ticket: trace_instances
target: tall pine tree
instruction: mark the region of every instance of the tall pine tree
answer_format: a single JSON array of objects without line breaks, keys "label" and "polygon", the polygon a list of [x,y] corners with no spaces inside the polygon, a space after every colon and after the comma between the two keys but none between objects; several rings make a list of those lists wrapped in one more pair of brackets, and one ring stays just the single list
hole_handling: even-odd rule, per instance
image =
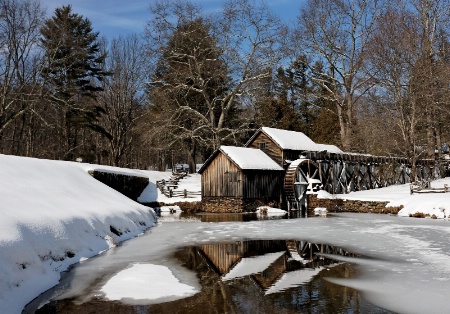
[{"label": "tall pine tree", "polygon": [[94,32],[90,20],[73,12],[70,5],[56,9],[52,18],[47,20],[41,30],[42,37],[41,41],[44,49],[47,63],[43,73],[43,78],[51,96],[51,101],[60,108],[61,118],[65,122],[60,126],[65,129],[65,155],[60,157],[70,160],[75,157],[74,153],[84,154],[79,138],[83,130],[87,128],[108,135],[97,123],[97,119],[103,109],[96,105],[95,99],[96,93],[102,90],[100,83],[107,74],[103,69],[103,65],[106,55],[101,52],[100,45],[98,41],[98,32]]},{"label": "tall pine tree", "polygon": [[[188,162],[191,172],[195,172],[196,157],[200,155],[205,159],[211,152],[210,148],[214,145],[214,138],[224,137],[226,132],[232,127],[231,121],[227,120],[221,128],[217,127],[223,108],[219,105],[226,89],[226,70],[223,64],[219,59],[219,53],[216,43],[216,39],[210,35],[210,27],[207,21],[199,18],[195,20],[179,24],[168,40],[166,45],[162,46],[162,53],[157,64],[157,70],[150,83],[149,96],[152,106],[151,111],[155,126],[160,132],[152,132],[155,141],[162,142],[166,145],[170,143],[174,147],[181,147],[183,152],[187,152]],[[235,117],[237,110],[234,105],[227,113],[229,117]]]}]

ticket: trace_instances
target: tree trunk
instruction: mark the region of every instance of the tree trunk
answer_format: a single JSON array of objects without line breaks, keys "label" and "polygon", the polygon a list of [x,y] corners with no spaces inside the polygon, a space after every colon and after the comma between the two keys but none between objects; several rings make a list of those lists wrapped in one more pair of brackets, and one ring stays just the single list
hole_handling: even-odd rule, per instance
[{"label": "tree trunk", "polygon": [[193,141],[190,146],[189,150],[188,161],[189,169],[189,173],[196,173],[196,159],[195,161],[196,153],[197,146],[195,142],[196,141]]}]

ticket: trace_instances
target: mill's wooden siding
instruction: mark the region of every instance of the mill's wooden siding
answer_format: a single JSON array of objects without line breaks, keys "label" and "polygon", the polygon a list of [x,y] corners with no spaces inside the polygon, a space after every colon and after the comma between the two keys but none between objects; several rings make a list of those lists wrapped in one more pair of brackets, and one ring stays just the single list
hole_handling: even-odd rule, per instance
[{"label": "mill's wooden siding", "polygon": [[260,149],[260,144],[265,143],[265,148],[261,150],[268,155],[281,166],[283,166],[284,161],[285,157],[284,158],[283,150],[269,137],[265,134],[263,132],[259,131],[259,133],[251,142],[246,145],[247,147]]},{"label": "mill's wooden siding", "polygon": [[231,198],[238,200],[246,201],[257,200],[267,204],[272,203],[277,204],[281,202],[282,185],[284,173],[283,171],[265,170],[241,169],[235,164],[225,155],[220,150],[216,156],[212,159],[202,173],[202,200],[226,198]]},{"label": "mill's wooden siding", "polygon": [[284,175],[284,171],[260,171],[253,170],[244,172],[245,180],[243,180],[243,184],[244,198],[251,199],[259,199],[268,201],[275,200],[280,200],[282,182]]},{"label": "mill's wooden siding", "polygon": [[221,152],[219,152],[217,156],[213,159],[208,167],[202,172],[202,197],[207,197],[211,196],[218,197],[243,197],[242,182],[242,173],[240,169]]}]

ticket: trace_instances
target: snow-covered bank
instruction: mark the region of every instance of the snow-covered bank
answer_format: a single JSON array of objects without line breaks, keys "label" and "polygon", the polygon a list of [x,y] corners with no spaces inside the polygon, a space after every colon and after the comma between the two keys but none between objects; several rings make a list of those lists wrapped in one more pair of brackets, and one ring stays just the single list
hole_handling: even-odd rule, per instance
[{"label": "snow-covered bank", "polygon": [[[42,292],[58,283],[60,272],[65,270],[70,265],[98,254],[116,243],[136,236],[155,224],[156,217],[152,209],[135,202],[91,177],[86,171],[93,170],[120,171],[135,175],[143,175],[148,176],[150,172],[146,172],[62,161],[56,161],[0,155],[0,308],[2,313],[20,313],[24,305]],[[154,172],[154,175],[165,176],[167,174]]]},{"label": "snow-covered bank", "polygon": [[[347,257],[360,275],[354,278],[333,279],[340,284],[357,288],[362,296],[376,305],[396,313],[449,313],[448,291],[450,290],[450,243],[448,239],[450,232],[448,221],[427,219],[412,219],[386,215],[345,213],[337,213],[328,219],[287,219],[240,222],[208,223],[180,221],[164,222],[145,235],[126,242],[121,246],[99,257],[77,265],[73,272],[75,276],[70,278],[70,289],[57,299],[74,298],[77,303],[87,302],[101,298],[106,284],[136,264],[162,265],[170,269],[171,273],[161,277],[159,283],[169,282],[173,275],[183,284],[193,287],[202,294],[199,278],[185,263],[174,258],[174,253],[183,247],[213,243],[249,240],[284,240],[289,239],[319,244],[328,244],[365,257]],[[239,290],[232,280],[223,282],[220,287],[237,313],[253,313],[264,312],[263,299],[253,308],[242,295],[247,295],[247,291]],[[315,274],[303,268],[300,273],[288,272],[289,277],[280,278],[267,292],[277,292],[280,288],[309,281]],[[266,255],[261,259],[245,259],[235,265],[237,277],[249,272],[256,272],[264,268],[258,266],[274,260],[271,255]],[[322,288],[308,285],[305,289],[320,299]],[[186,300],[187,307],[174,308],[180,311],[196,311],[188,305],[196,303],[195,299]],[[139,300],[139,295],[131,295],[128,290],[121,296]],[[196,312],[212,311],[222,307],[206,307]],[[144,288],[150,292],[155,289],[153,281]],[[282,298],[288,302],[302,295],[291,293],[292,298]],[[141,300],[136,301],[122,300],[123,303],[140,304]],[[309,312],[293,308],[285,307],[286,311]],[[334,255],[334,259],[344,259],[342,255]],[[264,291],[260,290],[260,294],[254,295],[263,298]],[[231,290],[237,292],[237,297],[232,297]],[[218,303],[213,303],[214,298],[209,298],[212,306]],[[147,300],[145,304],[152,304],[154,300]],[[306,302],[311,300],[308,293]],[[85,308],[92,310],[92,305]],[[144,312],[146,308],[138,308]],[[361,310],[361,314],[369,311]],[[132,286],[129,290],[136,291]],[[330,313],[330,310],[321,312]]]},{"label": "snow-covered bank", "polygon": [[[438,218],[449,218],[450,214],[450,193],[436,193],[410,194],[410,184],[404,184],[377,189],[354,192],[333,196],[335,197],[348,200],[375,201],[384,202],[389,202],[386,207],[403,206],[398,215],[407,217],[418,212],[430,216],[430,217],[434,215]],[[445,184],[450,185],[450,178],[444,178],[431,182],[431,188],[443,188]],[[327,197],[324,195],[319,193],[319,197]]]}]

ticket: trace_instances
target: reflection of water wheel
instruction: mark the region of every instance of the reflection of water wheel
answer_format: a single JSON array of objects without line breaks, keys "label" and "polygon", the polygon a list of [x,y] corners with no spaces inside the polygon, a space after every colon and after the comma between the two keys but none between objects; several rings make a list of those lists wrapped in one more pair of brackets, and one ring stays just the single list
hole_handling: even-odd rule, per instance
[{"label": "reflection of water wheel", "polygon": [[286,196],[287,203],[289,209],[301,209],[302,205],[306,207],[306,192],[309,184],[318,182],[319,176],[318,165],[314,161],[307,159],[297,159],[290,164],[286,172],[284,183],[284,188]]}]

